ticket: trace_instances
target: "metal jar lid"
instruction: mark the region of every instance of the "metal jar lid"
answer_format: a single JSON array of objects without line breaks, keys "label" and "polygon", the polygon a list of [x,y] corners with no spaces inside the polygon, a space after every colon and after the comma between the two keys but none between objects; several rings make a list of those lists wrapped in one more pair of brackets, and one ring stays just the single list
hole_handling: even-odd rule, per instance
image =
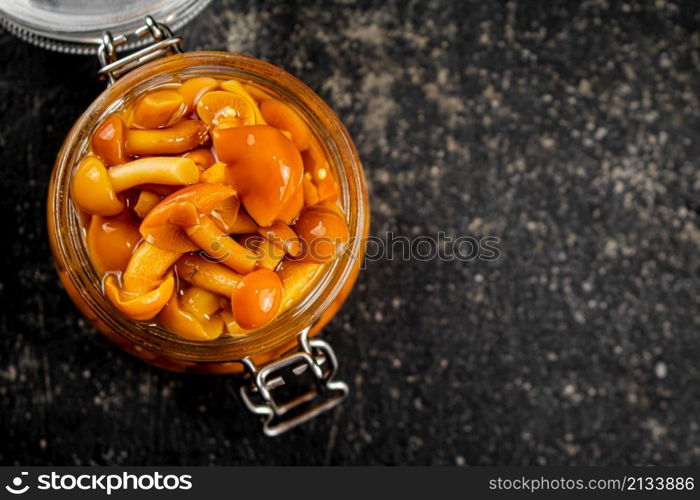
[{"label": "metal jar lid", "polygon": [[[115,37],[132,34],[143,25],[145,17],[149,15],[175,30],[183,26],[204,9],[211,0],[12,0],[7,0],[0,3],[0,23],[11,32],[20,38],[49,50],[75,54],[95,54],[103,40],[103,35],[107,30]],[[148,39],[136,39],[127,44],[120,46],[118,50],[128,50],[149,43]]]}]

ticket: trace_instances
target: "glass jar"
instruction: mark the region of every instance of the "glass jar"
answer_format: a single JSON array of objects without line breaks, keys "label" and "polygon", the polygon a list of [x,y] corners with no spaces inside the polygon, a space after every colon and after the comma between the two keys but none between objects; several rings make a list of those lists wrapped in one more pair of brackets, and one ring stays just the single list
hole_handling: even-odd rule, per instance
[{"label": "glass jar", "polygon": [[[331,319],[350,291],[358,275],[369,225],[368,194],[359,158],[348,132],[334,113],[311,89],[285,71],[266,62],[239,54],[201,51],[170,55],[136,66],[106,89],[78,119],[67,136],[56,160],[49,187],[47,213],[50,243],[60,278],[70,297],[94,326],[121,348],[156,366],[173,371],[212,374],[248,372],[250,381],[241,387],[241,396],[252,411],[264,417],[266,434],[275,435],[337,404],[347,393],[347,385],[333,379],[338,363],[328,343],[312,337]],[[225,337],[211,341],[195,341],[180,337],[154,324],[131,320],[122,315],[103,294],[100,277],[90,264],[81,217],[71,199],[71,180],[80,158],[87,151],[90,137],[100,121],[150,88],[197,76],[204,76],[245,81],[262,88],[271,95],[293,106],[303,118],[322,146],[339,186],[338,202],[345,216],[350,235],[347,251],[323,269],[316,283],[301,301],[266,325],[242,337]],[[312,381],[301,393],[280,402],[273,393],[279,386],[284,372],[311,375]]]}]

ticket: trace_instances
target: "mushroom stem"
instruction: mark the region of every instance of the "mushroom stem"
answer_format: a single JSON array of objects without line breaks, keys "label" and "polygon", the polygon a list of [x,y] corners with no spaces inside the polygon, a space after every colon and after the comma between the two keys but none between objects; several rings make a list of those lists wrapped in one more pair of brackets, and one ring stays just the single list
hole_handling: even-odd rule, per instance
[{"label": "mushroom stem", "polygon": [[194,244],[195,244],[209,255],[223,264],[242,274],[246,274],[250,272],[255,268],[257,261],[257,256],[254,252],[243,247],[226,234],[220,230],[210,216],[202,215],[198,224],[185,229],[187,234]]},{"label": "mushroom stem", "polygon": [[274,271],[284,257],[285,252],[281,246],[277,245],[273,239],[269,237],[263,237],[257,249],[260,267]]},{"label": "mushroom stem", "polygon": [[134,206],[134,211],[138,217],[142,219],[162,200],[161,196],[155,193],[148,191],[144,190],[139,193],[139,196],[137,202]]},{"label": "mushroom stem", "polygon": [[296,233],[286,224],[279,221],[277,221],[270,225],[271,226],[257,228],[258,234],[274,242],[280,249],[294,257],[299,256],[302,250],[301,243]]},{"label": "mushroom stem", "polygon": [[139,130],[135,129],[126,130],[126,152],[131,156],[177,154],[183,153],[204,144],[208,139],[207,126],[199,120],[186,120],[167,128]]},{"label": "mushroom stem", "polygon": [[167,277],[154,289],[144,293],[137,293],[133,294],[125,291],[119,288],[118,280],[115,275],[108,275],[104,283],[105,293],[117,309],[131,319],[140,320],[147,320],[152,318],[159,313],[175,290],[175,282],[173,274],[169,273]]},{"label": "mushroom stem", "polygon": [[256,232],[258,226],[255,223],[243,210],[241,207],[238,212],[238,215],[234,223],[230,229],[230,234],[241,234],[252,233]]},{"label": "mushroom stem", "polygon": [[318,271],[322,268],[322,264],[299,261],[285,261],[277,272],[283,287],[283,295],[280,307],[280,312],[284,311],[300,300],[315,283]]},{"label": "mushroom stem", "polygon": [[181,306],[183,310],[193,315],[201,321],[213,319],[214,315],[222,306],[223,300],[217,294],[196,286],[192,286],[184,292],[181,298]]},{"label": "mushroom stem", "polygon": [[149,157],[136,160],[110,168],[108,172],[112,186],[117,193],[138,185],[151,183],[169,185],[189,185],[199,182],[199,170],[196,164],[190,159],[178,157]]},{"label": "mushroom stem", "polygon": [[175,268],[178,276],[193,285],[229,298],[236,286],[243,277],[223,265],[208,261],[200,256],[192,255],[184,255],[176,263]]},{"label": "mushroom stem", "polygon": [[139,246],[133,254],[123,275],[123,287],[125,291],[134,294],[143,294],[156,288],[169,268],[175,263],[182,253],[161,249],[154,246],[149,243],[144,241]]}]

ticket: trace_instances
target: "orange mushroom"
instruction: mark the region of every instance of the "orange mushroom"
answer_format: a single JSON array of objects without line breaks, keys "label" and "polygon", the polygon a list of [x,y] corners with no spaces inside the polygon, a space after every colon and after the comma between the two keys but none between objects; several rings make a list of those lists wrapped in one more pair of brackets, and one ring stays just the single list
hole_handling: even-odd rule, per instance
[{"label": "orange mushroom", "polygon": [[233,187],[240,193],[241,201],[249,215],[261,226],[266,226],[272,223],[300,185],[303,173],[303,166],[299,152],[295,145],[274,127],[259,125],[221,129],[214,129],[213,134],[214,145],[219,159],[229,165],[229,174]]},{"label": "orange mushroom", "polygon": [[165,89],[150,92],[144,95],[138,100],[133,108],[132,115],[133,124],[138,127],[148,129],[157,128],[172,124],[178,119],[183,116],[187,109],[183,97],[179,92],[172,90]]},{"label": "orange mushroom", "polygon": [[315,138],[311,137],[308,149],[302,152],[302,155],[305,171],[311,174],[311,179],[317,187],[317,191],[320,201],[327,200],[336,200],[338,189],[329,164],[325,155],[321,147]]},{"label": "orange mushroom", "polygon": [[227,234],[221,231],[212,218],[206,215],[201,215],[198,224],[184,228],[191,241],[213,258],[237,272],[244,274],[250,273],[255,268],[257,260],[256,254],[240,245]]},{"label": "orange mushroom", "polygon": [[216,161],[213,155],[209,149],[205,148],[198,148],[184,154],[183,157],[188,158],[194,161],[200,168],[200,170],[205,170],[214,165]]},{"label": "orange mushroom", "polygon": [[194,340],[206,341],[216,339],[223,333],[224,325],[223,319],[218,315],[208,318],[199,319],[192,313],[182,309],[179,302],[177,290],[170,297],[166,304],[163,308],[158,318],[162,326],[182,337]]},{"label": "orange mushroom", "polygon": [[344,220],[335,212],[325,207],[315,205],[304,209],[295,223],[294,229],[303,243],[303,252],[302,259],[307,261],[320,263],[329,262],[338,256],[343,250],[349,239],[349,232]]},{"label": "orange mushroom", "polygon": [[263,101],[260,105],[260,111],[268,124],[279,129],[289,131],[293,141],[300,151],[302,151],[308,148],[311,135],[308,127],[301,117],[288,105],[276,99],[271,98]]},{"label": "orange mushroom", "polygon": [[158,314],[171,296],[175,288],[175,282],[173,274],[169,273],[166,278],[151,291],[140,294],[134,293],[130,293],[120,288],[117,277],[112,274],[107,275],[104,281],[104,288],[105,294],[118,310],[128,317],[135,320],[149,320]]},{"label": "orange mushroom", "polygon": [[135,160],[108,169],[109,179],[114,190],[118,192],[143,184],[152,183],[163,185],[189,185],[199,182],[199,169],[193,161],[187,158],[154,156]]},{"label": "orange mushroom", "polygon": [[118,114],[113,114],[99,124],[91,138],[92,151],[97,155],[109,166],[117,165],[126,161],[124,142],[125,132],[126,127],[122,118]]},{"label": "orange mushroom", "polygon": [[99,273],[104,273],[108,271],[125,271],[134,250],[141,239],[137,223],[129,212],[125,211],[118,215],[111,217],[104,217],[97,215],[93,215],[87,233],[87,241],[88,251],[92,264]]},{"label": "orange mushroom", "polygon": [[159,194],[146,190],[142,190],[139,194],[137,201],[133,208],[138,217],[142,219],[163,199]]},{"label": "orange mushroom", "polygon": [[244,97],[235,93],[224,91],[210,91],[201,96],[196,106],[197,116],[209,126],[225,128],[247,125],[253,125],[256,123],[255,118],[254,104]]},{"label": "orange mushroom", "polygon": [[130,155],[138,156],[149,155],[158,155],[179,154],[193,149],[206,143],[209,137],[206,125],[202,122],[197,120],[185,120],[167,128],[155,129],[130,129],[126,131],[126,152]]},{"label": "orange mushroom", "polygon": [[182,337],[200,341],[214,340],[224,333],[240,337],[266,324],[304,298],[325,268],[347,245],[349,234],[344,215],[336,203],[339,188],[326,152],[297,109],[255,86],[236,80],[221,81],[199,76],[185,81],[181,85],[151,90],[127,106],[123,113],[111,115],[94,129],[89,153],[74,170],[71,195],[87,228],[86,243],[95,269],[103,275],[104,294],[124,316],[138,321],[156,318],[159,325]]},{"label": "orange mushroom", "polygon": [[183,255],[174,266],[178,276],[193,285],[213,292],[230,299],[231,294],[242,277],[227,267],[217,263],[209,261],[198,255]]},{"label": "orange mushroom", "polygon": [[283,293],[282,284],[278,276],[273,272],[267,269],[260,269],[245,276],[237,286],[231,297],[232,308],[234,317],[239,326],[245,329],[257,328],[269,322],[278,313]]},{"label": "orange mushroom", "polygon": [[182,189],[165,198],[155,207],[151,210],[140,226],[140,231],[145,240],[160,248],[184,253],[197,250],[198,246],[190,240],[183,229],[189,226],[194,226],[200,223],[200,215],[205,214],[210,215],[217,223],[226,228],[233,224],[238,215],[239,203],[235,189],[219,184],[197,184]]},{"label": "orange mushroom", "polygon": [[280,308],[280,312],[287,310],[302,299],[308,292],[315,283],[320,271],[324,266],[318,263],[293,260],[284,260],[276,272],[282,284],[284,292]]},{"label": "orange mushroom", "polygon": [[302,183],[304,198],[304,204],[308,206],[309,205],[313,205],[319,202],[320,200],[316,186],[313,184],[311,175],[309,172],[305,172]]},{"label": "orange mushroom", "polygon": [[181,252],[175,252],[158,248],[144,241],[135,250],[122,276],[123,287],[126,292],[137,295],[143,294],[152,290],[160,285],[164,276],[182,254]]},{"label": "orange mushroom", "polygon": [[81,161],[73,177],[71,187],[73,200],[81,209],[90,214],[106,216],[116,215],[124,209],[124,204],[118,199],[107,170],[105,166],[100,159],[94,156],[86,156]]},{"label": "orange mushroom", "polygon": [[266,122],[261,113],[257,102],[251,95],[243,84],[236,80],[228,80],[220,83],[220,85],[222,90],[238,95],[246,99],[254,111],[255,117],[255,124],[264,125]]},{"label": "orange mushroom", "polygon": [[266,227],[259,227],[257,230],[258,234],[270,240],[286,253],[294,257],[300,255],[302,250],[301,243],[296,233],[286,224],[277,220],[276,222]]},{"label": "orange mushroom", "polygon": [[187,80],[179,87],[178,92],[183,96],[184,102],[189,112],[193,112],[200,97],[206,92],[217,89],[219,86],[219,81],[213,78],[205,77],[198,77]]}]

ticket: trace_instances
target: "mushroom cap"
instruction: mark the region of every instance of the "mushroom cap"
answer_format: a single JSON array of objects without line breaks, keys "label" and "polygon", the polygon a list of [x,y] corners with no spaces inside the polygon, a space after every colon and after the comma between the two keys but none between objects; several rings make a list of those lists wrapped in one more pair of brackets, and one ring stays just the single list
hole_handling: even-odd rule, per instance
[{"label": "mushroom cap", "polygon": [[301,117],[288,105],[276,99],[269,98],[260,103],[260,111],[268,124],[282,130],[286,130],[290,132],[292,140],[301,151],[308,149],[311,134],[309,129]]},{"label": "mushroom cap", "polygon": [[91,138],[92,151],[101,158],[107,165],[111,166],[120,164],[126,162],[125,147],[125,132],[126,126],[121,116],[117,114],[113,114],[99,124]]},{"label": "mushroom cap", "polygon": [[174,275],[171,271],[157,288],[144,294],[138,295],[129,293],[122,290],[119,285],[117,277],[113,274],[107,275],[104,281],[104,290],[106,295],[118,310],[128,317],[135,320],[149,320],[158,314],[168,301],[175,290],[175,282]]},{"label": "mushroom cap", "polygon": [[116,215],[124,209],[124,205],[117,197],[105,165],[98,157],[90,155],[83,158],[74,174],[72,182],[72,193],[74,202],[84,211],[94,215],[109,216]]},{"label": "mushroom cap", "polygon": [[197,114],[201,120],[211,127],[228,127],[248,125],[253,125],[256,123],[255,114],[255,104],[252,100],[236,93],[220,90],[205,93],[198,101],[196,108]]},{"label": "mushroom cap", "polygon": [[245,329],[257,328],[269,322],[278,312],[280,305],[283,291],[280,279],[273,271],[266,269],[259,269],[243,277],[232,294],[231,298],[233,314],[238,325]]},{"label": "mushroom cap", "polygon": [[138,220],[128,211],[124,211],[116,216],[108,217],[93,215],[87,231],[86,241],[91,262],[98,272],[103,273],[110,271],[125,271],[131,257],[141,238],[138,229]]},{"label": "mushroom cap", "polygon": [[197,250],[199,247],[192,242],[181,228],[197,225],[201,214],[211,215],[213,220],[227,227],[235,221],[238,212],[239,202],[234,189],[222,184],[196,184],[181,189],[165,198],[146,215],[140,227],[140,231],[145,240],[157,247],[184,253]]},{"label": "mushroom cap", "polygon": [[346,223],[337,212],[323,206],[317,205],[303,209],[293,227],[302,242],[303,248],[302,260],[320,263],[329,262],[342,252],[349,238],[349,233]]},{"label": "mushroom cap", "polygon": [[140,97],[133,109],[132,116],[133,125],[142,128],[149,129],[161,127],[171,124],[178,119],[183,116],[187,109],[183,96],[175,90],[163,89],[149,92]]},{"label": "mushroom cap", "polygon": [[239,192],[242,203],[251,217],[261,226],[266,226],[274,222],[285,205],[293,196],[301,183],[303,172],[303,165],[299,151],[292,141],[275,128],[267,125],[255,125],[221,129],[214,129],[212,133],[213,142],[219,159],[228,165],[230,179],[233,187]]}]

